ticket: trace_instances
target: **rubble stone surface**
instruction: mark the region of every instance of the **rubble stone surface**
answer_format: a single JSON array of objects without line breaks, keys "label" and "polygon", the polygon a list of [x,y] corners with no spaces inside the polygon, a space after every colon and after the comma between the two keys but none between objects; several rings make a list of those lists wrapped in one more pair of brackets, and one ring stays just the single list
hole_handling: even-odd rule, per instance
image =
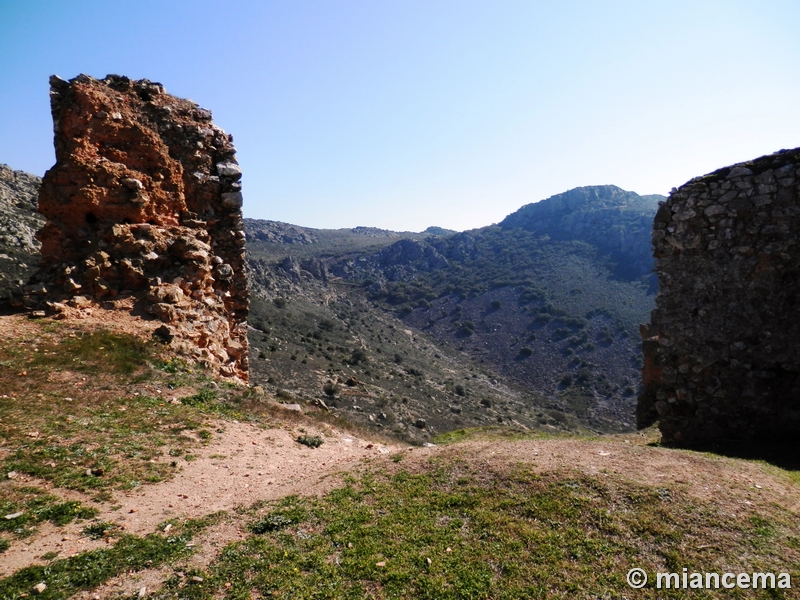
[{"label": "rubble stone surface", "polygon": [[24,172],[14,170],[4,164],[0,164],[0,304],[4,303],[13,290],[24,284],[35,271],[38,260],[40,243],[35,238],[35,233],[44,225],[44,218],[37,212],[36,199],[42,178]]},{"label": "rubble stone surface", "polygon": [[237,163],[232,137],[213,124],[211,113],[193,102],[168,95],[161,84],[111,74],[101,81],[82,74],[68,82],[51,76],[51,108],[54,122],[56,162],[43,179],[38,201],[39,212],[48,220],[37,236],[41,243],[41,267],[17,298],[17,303],[40,309],[63,301],[96,303],[113,311],[132,305],[132,313],[163,322],[171,331],[159,337],[221,375],[246,380],[248,375],[246,323],[248,304],[242,213],[241,170]]},{"label": "rubble stone surface", "polygon": [[674,191],[658,210],[653,227],[653,244],[660,287],[650,324],[642,327],[644,357],[643,392],[638,401],[637,420],[641,428],[658,421],[665,442],[679,444],[797,435],[800,431],[800,279],[800,149],[793,149],[732,166],[692,180]]}]

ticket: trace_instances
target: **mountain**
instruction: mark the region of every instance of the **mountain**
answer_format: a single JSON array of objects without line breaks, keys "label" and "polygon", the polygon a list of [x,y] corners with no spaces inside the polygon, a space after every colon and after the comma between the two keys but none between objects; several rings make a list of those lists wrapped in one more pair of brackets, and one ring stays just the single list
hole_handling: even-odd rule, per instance
[{"label": "mountain", "polygon": [[20,281],[26,281],[35,269],[38,262],[39,243],[34,236],[44,223],[44,218],[37,212],[36,205],[37,194],[41,183],[41,178],[21,171],[16,171],[4,164],[0,164],[0,299],[7,297],[12,289],[18,286]]},{"label": "mountain", "polygon": [[654,297],[649,232],[660,196],[640,196],[613,186],[582,187],[521,208],[498,224],[462,233],[397,233],[359,228],[348,230],[321,230],[263,221],[245,222],[254,299],[251,344],[261,349],[251,359],[252,378],[278,387],[286,394],[322,400],[347,419],[369,426],[381,426],[400,436],[418,440],[437,432],[469,426],[504,423],[519,427],[611,431],[631,429],[641,361],[638,325],[648,319]]},{"label": "mountain", "polygon": [[[326,407],[334,417],[419,443],[454,429],[502,424],[521,429],[614,431],[631,429],[641,360],[638,324],[646,322],[653,305],[649,230],[660,196],[640,196],[613,186],[582,187],[523,207],[498,224],[460,233],[433,226],[422,233],[396,232],[369,227],[327,230],[270,221],[245,219],[252,304],[249,324],[251,379],[286,402],[312,402]],[[34,237],[43,220],[34,209],[40,178],[0,166],[0,297],[29,276],[38,262],[38,244]]]},{"label": "mountain", "polygon": [[618,277],[632,279],[645,276],[652,285],[656,285],[652,269],[651,234],[653,217],[660,201],[664,201],[666,197],[658,195],[641,196],[612,185],[577,188],[551,197],[544,201],[528,204],[505,218],[499,225],[505,229],[521,228],[527,231],[549,236],[557,240],[578,240],[590,243],[612,259],[612,270]]}]

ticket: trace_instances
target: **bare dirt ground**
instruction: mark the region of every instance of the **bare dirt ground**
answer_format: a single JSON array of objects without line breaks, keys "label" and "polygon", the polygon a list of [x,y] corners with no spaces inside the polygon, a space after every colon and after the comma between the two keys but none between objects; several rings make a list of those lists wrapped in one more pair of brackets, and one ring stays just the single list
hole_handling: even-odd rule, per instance
[{"label": "bare dirt ground", "polygon": [[[155,531],[158,524],[173,518],[196,518],[213,513],[250,505],[259,500],[271,500],[294,494],[323,494],[341,482],[340,474],[398,449],[357,438],[327,426],[315,428],[309,425],[303,428],[311,435],[321,435],[325,442],[319,448],[313,449],[295,442],[294,427],[264,429],[242,423],[218,421],[216,425],[219,432],[211,443],[197,452],[197,460],[187,463],[175,477],[159,484],[149,485],[127,492],[117,492],[112,501],[98,505],[77,492],[55,490],[45,482],[23,477],[17,481],[33,483],[53,493],[100,508],[99,520],[119,524],[126,533],[142,535]],[[32,564],[44,564],[38,557],[51,551],[66,557],[114,542],[106,540],[92,541],[80,535],[85,523],[74,523],[62,528],[44,524],[36,535],[15,543],[2,555],[0,577]]]},{"label": "bare dirt ground", "polygon": [[[654,487],[678,490],[701,501],[715,503],[724,514],[743,515],[776,504],[796,513],[800,511],[800,496],[797,485],[781,470],[762,463],[652,446],[657,433],[631,434],[595,438],[487,439],[444,446],[416,447],[377,441],[362,433],[357,435],[288,411],[285,418],[274,420],[282,425],[269,427],[227,420],[212,421],[209,429],[216,430],[209,444],[193,451],[196,459],[183,465],[172,479],[126,491],[115,491],[111,500],[99,504],[79,492],[52,488],[47,482],[20,475],[19,483],[30,483],[55,495],[100,509],[97,519],[118,524],[122,532],[143,535],[158,531],[159,525],[170,519],[195,518],[223,511],[227,515],[193,539],[197,552],[181,565],[207,566],[228,543],[248,536],[245,522],[236,516],[235,509],[295,494],[304,495],[323,494],[341,484],[344,474],[369,468],[421,471],[440,459],[461,459],[480,472],[501,472],[521,465],[536,472],[574,472]],[[64,558],[115,543],[114,536],[94,541],[80,534],[86,522],[59,527],[44,522],[33,536],[15,541],[0,557],[0,578],[27,566],[48,562],[43,556]],[[114,577],[99,588],[79,594],[76,598],[94,599],[158,588],[173,566]],[[105,311],[74,309],[68,318],[84,329],[111,327],[148,339],[154,325],[131,317],[110,322]],[[15,340],[43,335],[40,327],[23,316],[0,317],[0,340]],[[316,450],[296,443],[297,434],[320,435],[325,442]]]},{"label": "bare dirt ground", "polygon": [[[572,471],[594,476],[619,478],[650,486],[679,489],[701,501],[713,501],[730,515],[752,511],[761,505],[776,503],[800,513],[800,495],[795,484],[775,469],[763,464],[678,450],[647,446],[654,436],[622,435],[594,440],[563,438],[514,441],[472,441],[448,446],[415,448],[377,443],[325,426],[304,425],[307,433],[323,435],[324,444],[315,450],[294,441],[298,426],[263,429],[244,423],[218,422],[221,433],[171,480],[127,492],[117,492],[113,501],[100,505],[99,520],[120,524],[125,532],[143,535],[157,530],[158,525],[169,519],[199,517],[220,511],[232,512],[236,507],[247,507],[260,500],[273,500],[293,494],[323,494],[341,483],[342,474],[370,466],[389,470],[404,469],[412,471],[427,469],[436,458],[462,459],[478,470],[495,471],[522,465],[537,472]],[[64,557],[113,543],[114,539],[92,541],[79,534],[85,524],[72,524],[60,529],[45,524],[35,536],[15,543],[3,555],[0,576],[5,576],[25,566],[44,563],[39,557],[53,551]],[[206,565],[226,543],[245,537],[246,531],[231,517],[210,528],[195,541],[200,550],[193,560]],[[122,578],[146,586],[147,572]],[[50,489],[51,493],[91,502],[77,493]],[[103,587],[119,593],[121,580],[114,580]],[[390,459],[390,455],[401,453],[405,456],[400,464]]]}]

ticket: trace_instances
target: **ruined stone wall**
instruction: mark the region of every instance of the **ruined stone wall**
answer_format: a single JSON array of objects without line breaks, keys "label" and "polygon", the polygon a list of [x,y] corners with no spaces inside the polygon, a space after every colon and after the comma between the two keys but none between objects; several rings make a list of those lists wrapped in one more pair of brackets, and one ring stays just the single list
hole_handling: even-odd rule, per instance
[{"label": "ruined stone wall", "polygon": [[211,113],[191,101],[170,96],[159,83],[111,75],[100,81],[82,74],[69,82],[51,77],[51,108],[54,122],[56,162],[43,179],[37,206],[47,222],[37,236],[42,244],[41,268],[18,302],[58,312],[61,301],[95,302],[108,309],[125,310],[166,323],[158,332],[177,347],[223,375],[248,379],[246,322],[248,299],[244,260],[241,177],[231,136],[212,123]]},{"label": "ruined stone wall", "polygon": [[645,364],[643,372],[644,391],[638,402],[637,419],[640,428],[658,421],[665,442],[682,444],[743,439],[800,433],[800,189],[800,149],[781,152],[719,170],[692,180],[673,192],[660,207],[654,221],[653,244],[660,287],[650,324],[643,327]]}]

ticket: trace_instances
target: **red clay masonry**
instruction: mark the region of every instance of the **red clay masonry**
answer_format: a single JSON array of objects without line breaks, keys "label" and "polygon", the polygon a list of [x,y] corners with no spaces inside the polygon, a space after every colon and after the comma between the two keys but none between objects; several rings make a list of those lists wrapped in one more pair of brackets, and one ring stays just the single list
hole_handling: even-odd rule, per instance
[{"label": "red clay masonry", "polygon": [[59,312],[64,303],[97,303],[110,310],[124,310],[165,323],[157,332],[178,350],[224,376],[248,380],[246,321],[249,301],[246,278],[240,173],[231,136],[212,123],[211,113],[193,102],[168,95],[161,84],[111,75],[100,81],[82,74],[68,82],[51,76],[51,108],[54,122],[56,163],[44,176],[37,206],[48,221],[37,236],[42,243],[41,268],[16,301],[29,307]]}]

